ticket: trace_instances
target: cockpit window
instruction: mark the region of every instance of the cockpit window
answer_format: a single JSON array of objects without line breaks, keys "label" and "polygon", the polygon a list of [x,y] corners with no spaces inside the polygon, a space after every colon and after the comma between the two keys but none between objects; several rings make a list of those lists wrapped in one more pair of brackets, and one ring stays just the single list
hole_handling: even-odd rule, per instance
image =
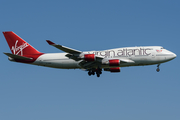
[{"label": "cockpit window", "polygon": [[160,49],[165,49],[163,47]]}]

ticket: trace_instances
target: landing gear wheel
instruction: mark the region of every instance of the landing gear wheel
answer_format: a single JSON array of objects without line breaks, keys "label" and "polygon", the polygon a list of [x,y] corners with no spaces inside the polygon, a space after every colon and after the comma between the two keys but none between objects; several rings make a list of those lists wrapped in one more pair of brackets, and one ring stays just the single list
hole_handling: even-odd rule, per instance
[{"label": "landing gear wheel", "polygon": [[88,73],[89,76],[94,75],[95,75],[95,72],[93,70],[89,70]]},{"label": "landing gear wheel", "polygon": [[96,72],[92,71],[92,75],[95,75],[95,73]]},{"label": "landing gear wheel", "polygon": [[100,77],[100,74],[98,72],[97,77]]},{"label": "landing gear wheel", "polygon": [[158,68],[155,70],[158,72],[161,70]]},{"label": "landing gear wheel", "polygon": [[88,74],[89,76],[94,75],[96,74],[98,78],[99,76],[100,78],[100,76],[102,73],[102,69],[100,69],[99,67],[96,69],[90,69],[88,70]]},{"label": "landing gear wheel", "polygon": [[89,70],[88,75],[91,76],[91,72]]},{"label": "landing gear wheel", "polygon": [[97,77],[100,77],[100,74],[102,74],[102,69],[98,68],[96,72]]},{"label": "landing gear wheel", "polygon": [[159,72],[160,70],[159,66],[161,65],[159,64],[158,63],[156,71]]}]

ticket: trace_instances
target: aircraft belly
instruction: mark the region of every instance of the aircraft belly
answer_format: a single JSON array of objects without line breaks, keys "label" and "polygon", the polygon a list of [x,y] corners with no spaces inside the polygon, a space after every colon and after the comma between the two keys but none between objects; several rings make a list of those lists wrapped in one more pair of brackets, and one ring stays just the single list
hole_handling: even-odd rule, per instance
[{"label": "aircraft belly", "polygon": [[71,69],[77,68],[81,67],[77,64],[79,63],[73,60],[59,60],[57,61],[52,61],[52,65],[54,66],[58,66],[60,68]]},{"label": "aircraft belly", "polygon": [[42,66],[57,68],[67,69],[71,69],[80,68],[80,67],[77,61],[70,59],[64,56],[64,54],[58,54],[54,55],[52,54],[49,54],[42,56],[37,59],[34,63],[34,64]]},{"label": "aircraft belly", "polygon": [[71,60],[45,60],[47,61],[43,61],[35,62],[35,64],[37,64],[41,66],[51,67],[55,68],[70,69],[80,68],[80,65],[79,67],[78,62]]},{"label": "aircraft belly", "polygon": [[126,65],[126,63],[121,66],[138,66],[149,65],[154,64],[157,62],[153,60],[155,59],[151,59],[151,56],[137,56],[130,59],[132,60],[136,63],[129,64],[128,62]]}]

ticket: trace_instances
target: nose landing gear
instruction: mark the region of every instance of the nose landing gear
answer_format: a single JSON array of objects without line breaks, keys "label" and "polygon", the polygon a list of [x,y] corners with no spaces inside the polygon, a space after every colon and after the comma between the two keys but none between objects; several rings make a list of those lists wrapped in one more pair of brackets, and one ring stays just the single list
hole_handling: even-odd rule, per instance
[{"label": "nose landing gear", "polygon": [[156,71],[159,72],[160,70],[159,66],[161,65],[159,64],[158,63]]}]

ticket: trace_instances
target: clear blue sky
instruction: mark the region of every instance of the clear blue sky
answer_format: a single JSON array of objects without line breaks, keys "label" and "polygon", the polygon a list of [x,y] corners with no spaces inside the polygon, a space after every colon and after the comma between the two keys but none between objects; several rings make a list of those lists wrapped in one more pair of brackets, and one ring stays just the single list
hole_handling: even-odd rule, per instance
[{"label": "clear blue sky", "polygon": [[1,61],[0,66],[0,120],[180,120],[180,64],[179,60],[180,48],[180,0],[153,0],[149,1],[145,0],[93,0],[89,1],[81,0],[53,0],[49,1],[45,0],[32,0],[28,1],[22,0],[4,0],[0,2],[0,31],[13,31],[40,51],[45,53],[62,52],[46,43],[45,40],[49,39],[56,43],[82,51],[91,50],[102,50],[106,49],[130,46],[147,46],[152,45],[157,46],[161,46],[177,54],[177,58],[160,66],[161,70],[158,74],[156,71],[156,65],[150,66],[121,68],[121,73],[113,73],[104,72],[100,78],[93,76],[89,77],[86,72],[79,70],[67,70],[48,68],[10,62],[2,52],[11,52],[4,38],[3,34],[0,35],[1,42],[0,47],[1,54],[0,55]]}]

